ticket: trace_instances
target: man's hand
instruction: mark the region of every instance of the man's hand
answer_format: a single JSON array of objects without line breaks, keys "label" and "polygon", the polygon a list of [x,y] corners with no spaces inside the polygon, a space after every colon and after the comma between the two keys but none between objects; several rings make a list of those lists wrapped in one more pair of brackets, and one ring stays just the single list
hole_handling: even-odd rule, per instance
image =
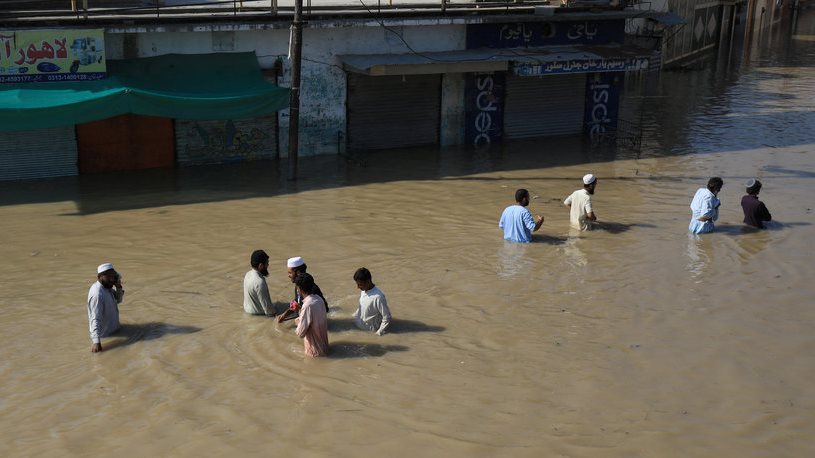
[{"label": "man's hand", "polygon": [[538,215],[534,218],[536,218],[536,221],[535,226],[533,230],[533,232],[538,230],[542,225],[544,221],[544,217],[542,215]]},{"label": "man's hand", "polygon": [[95,343],[92,345],[91,352],[94,352],[92,353],[102,352],[103,350],[101,343]]}]

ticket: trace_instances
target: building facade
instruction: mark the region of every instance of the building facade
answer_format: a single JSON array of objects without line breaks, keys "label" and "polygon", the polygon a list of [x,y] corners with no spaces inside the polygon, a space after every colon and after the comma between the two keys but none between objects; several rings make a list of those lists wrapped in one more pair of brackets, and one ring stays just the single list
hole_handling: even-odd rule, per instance
[{"label": "building facade", "polygon": [[[625,44],[626,20],[639,13],[617,9],[596,12],[552,8],[535,13],[413,18],[311,18],[303,32],[299,154],[303,156],[431,145],[461,145],[478,146],[517,139],[563,135],[595,137],[616,130],[625,74],[642,72],[659,59],[659,51]],[[289,110],[281,110],[276,116],[248,119],[168,119],[129,115],[41,132],[0,132],[0,145],[5,152],[3,180],[104,171],[106,151],[120,151],[117,170],[286,157]],[[267,80],[285,87],[290,85],[291,66],[289,58],[289,22],[219,22],[201,23],[177,22],[152,25],[113,25],[104,27],[104,46],[108,60],[129,59],[167,55],[254,52]],[[24,139],[31,155],[33,151],[60,151],[59,165],[45,168],[32,166],[40,160],[13,161]]]}]

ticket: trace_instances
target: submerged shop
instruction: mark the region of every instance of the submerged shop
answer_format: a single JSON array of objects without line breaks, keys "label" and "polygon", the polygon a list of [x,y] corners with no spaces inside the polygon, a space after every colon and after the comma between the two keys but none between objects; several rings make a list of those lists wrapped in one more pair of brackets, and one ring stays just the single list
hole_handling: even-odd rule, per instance
[{"label": "submerged shop", "polygon": [[288,105],[288,90],[279,88],[265,80],[254,53],[171,55],[132,59],[109,60],[105,54],[104,31],[99,29],[55,30],[0,32],[0,180],[62,176],[105,171],[171,167],[177,164],[234,161],[276,156],[277,149],[275,112]]},{"label": "submerged shop", "polygon": [[624,18],[610,19],[553,20],[533,22],[466,24],[466,49],[458,51],[416,53],[397,55],[348,55],[339,57],[348,75],[347,119],[348,121],[348,149],[367,149],[436,144],[461,144],[481,146],[506,140],[565,135],[582,135],[595,136],[616,128],[625,72],[639,72],[647,69],[655,54],[653,50],[624,45]]},{"label": "submerged shop", "polygon": [[[305,30],[299,126],[300,155],[335,154],[350,150],[372,150],[431,145],[485,145],[507,140],[564,135],[599,135],[617,126],[625,72],[643,72],[655,56],[652,50],[625,45],[625,20],[644,13],[617,9],[592,12],[555,8],[552,14],[521,13],[386,19],[382,22],[356,18],[311,18]],[[31,35],[19,34],[0,42],[0,68],[16,77],[0,84],[0,180],[205,163],[219,163],[286,156],[288,119],[288,91],[272,83],[288,85],[292,67],[288,60],[289,22],[269,23],[160,24],[153,27],[123,26],[94,31],[40,30]],[[21,74],[45,73],[27,82]]]}]

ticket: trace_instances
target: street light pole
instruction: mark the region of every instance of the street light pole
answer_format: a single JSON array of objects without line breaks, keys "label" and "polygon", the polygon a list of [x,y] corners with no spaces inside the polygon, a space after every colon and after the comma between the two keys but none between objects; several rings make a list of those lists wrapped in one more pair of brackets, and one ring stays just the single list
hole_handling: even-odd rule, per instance
[{"label": "street light pole", "polygon": [[302,27],[302,16],[303,0],[295,0],[294,5],[294,16],[292,24],[291,47],[291,68],[292,74],[290,100],[290,118],[289,123],[288,176],[289,180],[296,180],[298,175],[299,130],[300,86],[301,81]]}]

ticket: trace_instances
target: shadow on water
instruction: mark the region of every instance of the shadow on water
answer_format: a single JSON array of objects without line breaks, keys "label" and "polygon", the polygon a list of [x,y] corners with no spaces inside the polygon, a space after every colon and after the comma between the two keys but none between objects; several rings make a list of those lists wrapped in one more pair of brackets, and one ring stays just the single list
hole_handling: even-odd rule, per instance
[{"label": "shadow on water", "polygon": [[385,345],[373,343],[362,343],[341,341],[343,342],[332,342],[330,346],[332,348],[327,358],[336,359],[363,358],[370,357],[380,357],[390,352],[400,352],[409,351],[408,347],[401,345]]},{"label": "shadow on water", "polygon": [[721,233],[733,236],[737,236],[750,234],[754,234],[759,232],[768,231],[772,232],[776,231],[780,231],[798,226],[808,226],[813,223],[807,222],[788,222],[770,221],[764,223],[766,228],[762,229],[757,228],[744,224],[719,224],[715,225],[715,232]]},{"label": "shadow on water", "polygon": [[628,231],[632,228],[638,227],[639,228],[655,228],[656,225],[648,223],[622,223],[601,221],[595,223],[596,227],[596,230],[602,230],[607,232],[611,234],[620,234]]},{"label": "shadow on water", "polygon": [[564,236],[559,236],[544,234],[537,234],[533,233],[531,243],[539,243],[551,245],[562,245],[568,241],[568,237]]},{"label": "shadow on water", "polygon": [[[441,326],[428,325],[420,321],[399,319],[392,319],[391,323],[387,329],[387,334],[404,334],[411,333],[432,332],[436,333],[445,331],[447,329]],[[328,329],[331,332],[358,331],[367,333],[369,331],[364,331],[357,328],[353,319],[349,318],[329,318]]]},{"label": "shadow on water", "polygon": [[201,328],[190,326],[176,325],[160,322],[147,322],[149,323],[127,324],[123,324],[110,338],[115,340],[103,343],[103,347],[105,351],[117,348],[125,347],[140,342],[158,339],[170,334],[189,334],[201,331]]},{"label": "shadow on water", "polygon": [[815,177],[815,172],[800,170],[791,169],[778,166],[765,166],[763,169],[768,172],[797,177],[802,178],[811,178]]}]

